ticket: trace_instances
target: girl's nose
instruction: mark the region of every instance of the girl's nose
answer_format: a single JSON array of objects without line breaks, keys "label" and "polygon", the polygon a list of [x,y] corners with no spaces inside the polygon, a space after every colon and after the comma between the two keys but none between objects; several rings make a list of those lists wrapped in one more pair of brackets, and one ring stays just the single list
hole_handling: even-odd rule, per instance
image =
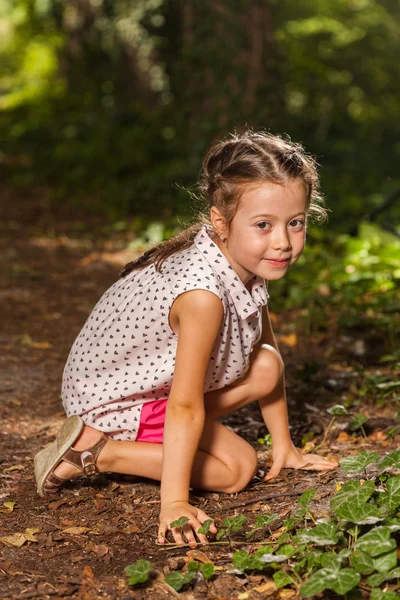
[{"label": "girl's nose", "polygon": [[275,230],[272,242],[274,249],[279,250],[286,250],[290,249],[291,245],[290,240],[287,229],[285,228],[283,229],[277,229]]}]

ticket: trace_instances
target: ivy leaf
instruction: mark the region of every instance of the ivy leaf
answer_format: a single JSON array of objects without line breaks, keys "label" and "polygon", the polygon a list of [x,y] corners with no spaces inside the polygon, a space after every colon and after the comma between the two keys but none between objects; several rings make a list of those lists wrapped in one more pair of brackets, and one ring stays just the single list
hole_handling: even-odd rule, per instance
[{"label": "ivy leaf", "polygon": [[273,522],[279,518],[279,515],[275,513],[271,514],[265,515],[259,515],[254,526],[250,531],[245,534],[245,537],[248,538],[252,536],[257,531],[266,527],[267,527]]},{"label": "ivy leaf", "polygon": [[341,570],[321,569],[313,574],[308,582],[301,586],[300,590],[302,597],[309,597],[321,592],[326,589],[331,589],[340,595],[344,595],[358,584],[361,579],[360,575],[355,570],[346,568]]},{"label": "ivy leaf", "polygon": [[233,553],[232,560],[233,566],[238,570],[243,573],[247,567],[248,566],[249,556],[248,552],[244,550],[240,550]]},{"label": "ivy leaf", "polygon": [[206,520],[205,520],[201,527],[198,529],[197,533],[208,535],[210,531],[210,528],[213,523],[213,521],[212,519],[208,519]]},{"label": "ivy leaf", "polygon": [[317,491],[317,490],[312,488],[303,493],[297,500],[297,504],[305,508],[309,508],[308,507]]},{"label": "ivy leaf", "polygon": [[397,477],[393,477],[387,480],[386,485],[387,490],[378,496],[378,504],[383,507],[385,513],[389,513],[397,509],[400,505],[400,478],[398,475]]},{"label": "ivy leaf", "polygon": [[378,588],[376,588],[371,590],[371,593],[370,600],[398,600],[398,596],[397,592],[389,591],[384,592]]},{"label": "ivy leaf", "polygon": [[331,508],[334,513],[344,504],[346,504],[350,501],[358,504],[367,502],[367,501],[375,490],[375,485],[373,481],[366,481],[362,486],[359,481],[352,480],[344,484],[338,492],[331,498],[330,503]]},{"label": "ivy leaf", "polygon": [[373,558],[367,553],[360,550],[356,550],[350,557],[350,560],[352,565],[357,572],[363,575],[369,575],[375,570]]},{"label": "ivy leaf", "polygon": [[300,547],[296,548],[290,544],[282,544],[277,550],[278,554],[280,555],[284,555],[288,558],[292,557],[297,551]]},{"label": "ivy leaf", "polygon": [[374,559],[374,566],[377,571],[381,573],[386,573],[395,568],[397,564],[397,553],[395,547],[393,550],[387,553],[379,555],[378,557]]},{"label": "ivy leaf", "polygon": [[139,583],[143,583],[147,581],[152,567],[152,563],[144,559],[140,559],[132,564],[125,567],[124,572],[129,576],[128,585],[135,585]]},{"label": "ivy leaf", "polygon": [[325,568],[335,571],[339,571],[341,566],[342,558],[339,556],[334,552],[326,552],[321,555],[321,565]]},{"label": "ivy leaf", "polygon": [[357,503],[352,500],[348,500],[347,502],[342,504],[335,512],[336,517],[358,524],[374,524],[384,519],[379,512],[377,507],[366,503]]},{"label": "ivy leaf", "polygon": [[281,588],[286,586],[287,585],[294,583],[294,582],[293,578],[288,575],[287,573],[282,570],[278,570],[280,571],[276,571],[273,575],[273,579],[275,584],[277,588]]},{"label": "ivy leaf", "polygon": [[300,591],[301,595],[305,598],[315,596],[329,587],[329,581],[327,581],[327,574],[325,569],[320,569],[313,574],[307,582],[300,587]]},{"label": "ivy leaf", "polygon": [[301,542],[308,542],[315,543],[321,546],[334,544],[338,543],[337,527],[335,525],[326,523],[320,523],[315,527],[311,529],[298,532],[297,539]]},{"label": "ivy leaf", "polygon": [[349,430],[351,431],[355,431],[361,427],[367,420],[368,422],[368,417],[361,413],[356,415],[355,415],[354,419],[349,423]]},{"label": "ivy leaf", "polygon": [[396,543],[395,540],[390,538],[391,532],[388,526],[380,526],[373,529],[359,538],[358,539],[356,545],[356,550],[361,550],[369,554],[370,556],[375,557],[387,552],[396,547]]},{"label": "ivy leaf", "polygon": [[334,405],[334,406],[327,409],[327,411],[330,415],[335,416],[345,416],[349,415],[349,413],[346,408],[342,405]]},{"label": "ivy leaf", "polygon": [[247,517],[243,515],[237,515],[239,516],[225,518],[222,524],[222,527],[215,538],[218,540],[225,536],[229,536],[232,532],[236,532],[242,530],[244,524],[247,520]]},{"label": "ivy leaf", "polygon": [[288,556],[284,554],[280,555],[276,555],[268,553],[266,553],[259,556],[258,555],[258,560],[262,562],[267,564],[275,562],[282,562],[288,560]]},{"label": "ivy leaf", "polygon": [[345,471],[351,474],[355,474],[364,471],[366,467],[370,464],[378,462],[380,457],[374,452],[362,452],[355,456],[351,456],[344,458],[340,459],[340,465],[343,469]]},{"label": "ivy leaf", "polygon": [[200,569],[203,575],[206,580],[210,579],[214,574],[215,570],[214,564],[210,563],[206,563],[201,565]]},{"label": "ivy leaf", "polygon": [[349,591],[355,587],[361,581],[361,576],[353,569],[345,568],[338,573],[336,582],[330,586],[332,590],[339,595],[345,595]]},{"label": "ivy leaf", "polygon": [[370,576],[367,580],[367,584],[374,587],[381,585],[384,581],[388,581],[392,579],[400,579],[400,567],[398,567],[386,573],[377,573]]},{"label": "ivy leaf", "polygon": [[378,466],[379,468],[379,472],[382,473],[392,468],[396,469],[400,469],[400,450],[397,450],[390,453],[385,457],[381,461]]},{"label": "ivy leaf", "polygon": [[167,584],[171,586],[174,590],[178,591],[186,584],[191,582],[195,575],[195,572],[189,572],[183,575],[180,571],[174,571],[165,576],[165,580]]},{"label": "ivy leaf", "polygon": [[184,516],[181,517],[173,522],[171,522],[170,527],[175,527],[182,528],[189,520],[189,518]]}]

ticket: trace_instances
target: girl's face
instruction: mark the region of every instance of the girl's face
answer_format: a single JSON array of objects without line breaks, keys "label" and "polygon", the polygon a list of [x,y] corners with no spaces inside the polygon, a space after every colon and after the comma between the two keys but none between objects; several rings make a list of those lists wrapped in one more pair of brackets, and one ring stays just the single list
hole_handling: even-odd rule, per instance
[{"label": "girl's face", "polygon": [[223,242],[216,236],[216,242],[245,285],[255,274],[266,280],[276,280],[282,278],[290,266],[296,262],[303,250],[305,241],[306,193],[303,182],[298,179],[282,184],[267,182],[254,186],[250,184],[242,196],[237,211],[228,230],[223,228],[218,218],[214,223],[214,227],[228,239]]}]

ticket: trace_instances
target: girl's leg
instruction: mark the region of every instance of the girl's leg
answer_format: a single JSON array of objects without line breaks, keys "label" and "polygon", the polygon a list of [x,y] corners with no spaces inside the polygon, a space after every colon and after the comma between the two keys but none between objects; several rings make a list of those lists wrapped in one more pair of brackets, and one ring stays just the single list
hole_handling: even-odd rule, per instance
[{"label": "girl's leg", "polygon": [[[257,463],[255,451],[247,442],[214,419],[239,408],[272,392],[283,374],[283,365],[278,353],[270,346],[263,345],[255,349],[249,369],[243,378],[224,388],[205,394],[206,422],[193,467],[192,485],[202,489],[232,493],[244,488],[255,474]],[[162,444],[109,440],[98,458],[97,465],[100,471],[109,471],[140,476],[160,480],[162,465]],[[90,427],[86,427],[74,446],[78,451],[87,448],[98,440],[99,432]],[[71,478],[79,471],[63,461],[55,470],[55,474],[64,478]]]}]

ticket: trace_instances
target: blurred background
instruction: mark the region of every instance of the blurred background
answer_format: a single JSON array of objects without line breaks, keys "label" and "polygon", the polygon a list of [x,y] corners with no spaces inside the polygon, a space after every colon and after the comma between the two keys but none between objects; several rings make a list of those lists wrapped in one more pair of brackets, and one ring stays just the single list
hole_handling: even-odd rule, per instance
[{"label": "blurred background", "polygon": [[127,246],[135,253],[175,233],[194,213],[197,204],[187,191],[194,188],[202,157],[212,141],[247,126],[287,134],[295,141],[302,142],[321,164],[322,188],[331,211],[328,225],[310,228],[308,247],[297,268],[274,286],[277,305],[304,307],[306,326],[326,324],[326,306],[342,307],[338,318],[343,325],[380,327],[395,348],[399,342],[400,219],[400,6],[398,0],[107,0],[0,0],[0,161],[3,185],[7,186],[8,198],[18,201],[18,190],[44,190],[50,204],[65,204],[103,217],[110,236],[128,230]]}]

